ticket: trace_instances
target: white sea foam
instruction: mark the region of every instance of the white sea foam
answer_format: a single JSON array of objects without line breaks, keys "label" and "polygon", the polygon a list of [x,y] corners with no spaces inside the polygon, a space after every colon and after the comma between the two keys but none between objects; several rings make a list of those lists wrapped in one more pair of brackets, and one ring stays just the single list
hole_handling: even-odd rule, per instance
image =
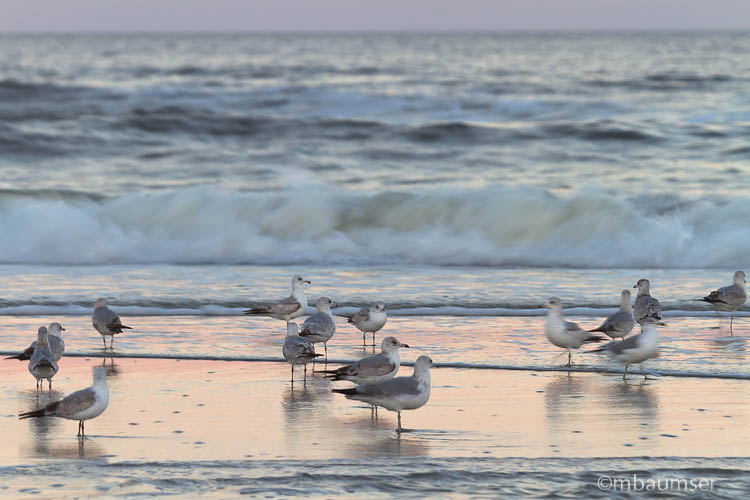
[{"label": "white sea foam", "polygon": [[273,193],[241,193],[202,188],[100,199],[84,196],[63,198],[45,193],[0,193],[0,263],[88,264],[119,263],[160,263],[349,264],[406,263],[440,265],[673,268],[678,267],[750,267],[750,235],[745,229],[750,223],[750,198],[704,198],[696,201],[656,195],[632,199],[614,197],[600,189],[583,190],[564,197],[536,188],[495,186],[475,190],[394,192],[367,195],[337,190],[325,185],[308,184]]}]

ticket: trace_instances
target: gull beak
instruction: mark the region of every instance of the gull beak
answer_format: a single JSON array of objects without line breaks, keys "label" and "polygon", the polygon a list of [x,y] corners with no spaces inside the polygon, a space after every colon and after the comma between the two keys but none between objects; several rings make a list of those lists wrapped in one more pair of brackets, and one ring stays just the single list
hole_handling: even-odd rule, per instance
[{"label": "gull beak", "polygon": [[336,303],[332,303],[330,307],[333,308],[337,308],[338,306],[338,304]]},{"label": "gull beak", "polygon": [[631,288],[635,288],[633,289],[638,288],[638,286],[637,284],[635,285]]},{"label": "gull beak", "polygon": [[306,284],[311,284],[311,281],[307,280],[304,280],[303,283]]},{"label": "gull beak", "polygon": [[63,327],[61,327],[61,331],[65,331],[67,330]]},{"label": "gull beak", "polygon": [[410,346],[408,344],[400,343],[399,342],[400,346],[400,347],[405,348],[410,348]]}]

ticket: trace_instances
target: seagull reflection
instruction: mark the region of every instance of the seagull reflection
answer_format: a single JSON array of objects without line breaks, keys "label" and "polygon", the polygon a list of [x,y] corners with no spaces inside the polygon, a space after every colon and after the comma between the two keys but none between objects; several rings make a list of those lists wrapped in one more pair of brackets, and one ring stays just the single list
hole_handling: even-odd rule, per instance
[{"label": "seagull reflection", "polygon": [[430,441],[426,439],[417,437],[420,432],[402,434],[400,433],[392,433],[392,424],[386,424],[382,431],[390,431],[386,433],[369,431],[361,435],[347,446],[347,451],[346,455],[356,458],[361,458],[381,456],[418,457],[430,456]]},{"label": "seagull reflection", "polygon": [[107,366],[107,357],[102,357],[102,366],[106,368],[108,378],[117,376],[120,372],[119,368],[115,365],[114,361],[114,357],[110,356],[109,359],[110,363]]},{"label": "seagull reflection", "polygon": [[615,384],[609,387],[604,395],[605,400],[605,404],[613,408],[619,416],[613,418],[622,419],[630,419],[634,418],[652,420],[658,416],[658,397],[654,389],[650,388],[646,381],[642,381],[638,383]]},{"label": "seagull reflection", "polygon": [[568,407],[580,404],[585,391],[583,377],[568,372],[554,377],[545,387],[544,399],[548,417],[553,417],[565,412]]},{"label": "seagull reflection", "polygon": [[330,380],[319,378],[311,378],[304,389],[296,388],[292,385],[285,390],[282,397],[282,406],[286,424],[287,432],[305,430],[313,431],[320,428],[325,428],[330,418],[330,404],[332,399],[331,384]]},{"label": "seagull reflection", "polygon": [[20,451],[23,456],[36,458],[69,459],[95,458],[104,454],[102,447],[98,444],[89,440],[88,438],[62,441],[54,437],[57,428],[64,423],[59,419],[47,418],[28,419],[30,446]]},{"label": "seagull reflection", "polygon": [[708,347],[714,350],[729,354],[732,354],[740,356],[744,359],[747,354],[747,337],[733,336],[729,337],[723,336],[712,339],[712,342],[708,343]]}]

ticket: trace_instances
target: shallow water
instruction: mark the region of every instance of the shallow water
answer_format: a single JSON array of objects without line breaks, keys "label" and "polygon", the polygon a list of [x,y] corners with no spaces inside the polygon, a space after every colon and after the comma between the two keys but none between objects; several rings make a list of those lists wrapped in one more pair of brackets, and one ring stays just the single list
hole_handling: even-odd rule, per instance
[{"label": "shallow water", "polygon": [[[750,483],[750,461],[741,457],[748,447],[748,404],[736,396],[745,390],[746,381],[666,377],[642,382],[637,376],[625,385],[618,374],[487,371],[478,378],[473,370],[433,368],[431,402],[417,410],[404,412],[403,423],[409,432],[395,434],[395,415],[382,409],[375,419],[367,405],[331,393],[331,387],[347,385],[310,374],[307,384],[290,384],[287,363],[66,358],[50,394],[46,389],[37,396],[25,367],[15,361],[0,361],[0,392],[10,412],[0,416],[0,431],[6,438],[0,456],[5,497],[36,489],[43,498],[64,495],[143,496],[159,492],[178,496],[225,497],[244,493],[312,496],[416,496],[425,488],[432,493],[490,496],[515,493],[530,496],[558,495],[562,498],[603,495],[596,484],[600,477],[662,477],[715,479],[716,487],[707,498],[740,498]],[[89,381],[91,367],[103,364],[108,367],[111,402],[105,413],[86,424],[86,439],[75,438],[76,422],[51,419],[17,420],[15,412],[38,407]]]}]

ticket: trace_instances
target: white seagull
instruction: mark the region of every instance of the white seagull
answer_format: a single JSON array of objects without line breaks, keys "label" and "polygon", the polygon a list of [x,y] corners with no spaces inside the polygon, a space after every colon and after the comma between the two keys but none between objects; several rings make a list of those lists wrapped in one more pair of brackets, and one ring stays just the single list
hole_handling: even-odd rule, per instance
[{"label": "white seagull", "polygon": [[746,277],[744,271],[735,271],[733,278],[733,284],[711,292],[708,296],[704,297],[700,300],[707,302],[714,306],[717,311],[730,311],[730,335],[733,335],[732,329],[733,313],[738,309],[743,306],[747,298],[746,289]]},{"label": "white seagull", "polygon": [[121,333],[123,329],[132,329],[131,327],[123,325],[118,315],[108,307],[107,301],[103,297],[96,300],[94,308],[94,312],[92,316],[92,326],[101,334],[105,349],[107,348],[106,341],[106,336],[110,336],[110,349],[113,349],[113,345],[114,335]]},{"label": "white seagull", "polygon": [[381,302],[367,308],[362,308],[355,314],[348,318],[348,323],[352,324],[363,333],[363,345],[366,345],[366,333],[372,333],[373,345],[375,345],[375,333],[383,328],[387,320],[386,306]]},{"label": "white seagull", "polygon": [[48,329],[43,326],[38,328],[38,336],[35,348],[28,365],[29,372],[36,378],[38,392],[43,379],[48,379],[48,388],[51,389],[51,380],[58,370],[58,366],[57,361],[49,349],[48,338]]},{"label": "white seagull", "polygon": [[632,329],[635,323],[631,306],[631,292],[626,289],[621,291],[621,298],[620,309],[608,317],[597,329],[587,330],[590,332],[601,332],[613,339],[618,338],[624,338]]},{"label": "white seagull", "polygon": [[304,380],[306,383],[306,364],[322,354],[316,354],[314,350],[314,345],[309,340],[302,338],[298,335],[298,325],[292,321],[287,324],[287,332],[282,351],[284,357],[291,365],[291,380],[293,383],[294,369],[294,365],[304,364]]},{"label": "white seagull", "polygon": [[401,410],[417,409],[426,404],[430,396],[430,375],[429,368],[434,365],[432,359],[428,356],[422,355],[415,362],[413,375],[408,377],[398,377],[376,384],[359,385],[353,388],[345,389],[333,389],[333,392],[344,394],[349,399],[361,400],[375,406],[379,406],[398,413],[398,423],[397,432],[402,433],[401,418]]},{"label": "white seagull", "polygon": [[[49,324],[48,329],[48,346],[56,361],[60,360],[64,353],[65,345],[61,332],[65,330],[60,323],[54,322]],[[21,353],[14,356],[5,357],[7,359],[30,360],[38,341],[33,341],[30,346]]]},{"label": "white seagull", "polygon": [[302,323],[299,335],[313,343],[324,343],[325,355],[327,361],[327,342],[331,339],[335,332],[335,323],[331,308],[335,308],[336,304],[328,297],[320,297],[315,304],[317,311]]},{"label": "white seagull", "polygon": [[253,308],[244,311],[244,315],[251,315],[268,316],[277,319],[284,320],[287,322],[304,314],[307,308],[307,299],[304,290],[304,285],[312,283],[308,280],[304,280],[300,275],[295,275],[292,279],[291,285],[292,289],[290,296],[270,306],[265,306]]},{"label": "white seagull", "polygon": [[642,325],[645,318],[658,322],[662,319],[661,312],[661,306],[658,300],[654,298],[650,295],[650,283],[648,279],[639,279],[637,283],[632,287],[638,289],[637,295],[633,309],[633,313],[635,321]]},{"label": "white seagull", "polygon": [[347,380],[359,384],[375,384],[392,379],[397,373],[400,367],[400,358],[398,348],[409,348],[409,345],[401,343],[394,337],[387,337],[382,340],[381,348],[382,352],[377,354],[365,357],[354,363],[349,365],[343,366],[335,370],[329,370],[322,372],[333,380]]},{"label": "white seagull", "polygon": [[568,360],[567,367],[571,367],[571,350],[580,348],[584,343],[601,341],[602,337],[587,332],[581,328],[578,324],[563,320],[562,304],[559,298],[555,297],[550,297],[545,303],[540,306],[549,309],[546,320],[545,329],[545,334],[549,341],[556,346],[567,349],[568,353]]},{"label": "white seagull", "polygon": [[641,372],[644,376],[644,380],[648,378],[644,370],[643,363],[647,360],[658,355],[658,334],[656,328],[656,324],[663,325],[663,323],[658,322],[651,318],[645,318],[642,323],[643,331],[642,333],[629,337],[623,340],[610,342],[591,352],[604,352],[611,358],[624,364],[623,380],[626,380],[627,371],[630,364],[639,364]]},{"label": "white seagull", "polygon": [[52,416],[79,421],[78,436],[85,436],[84,421],[98,416],[107,408],[109,400],[109,391],[107,383],[106,367],[101,366],[94,368],[93,386],[75,392],[59,401],[48,404],[45,408],[20,414],[19,419],[38,417]]}]

